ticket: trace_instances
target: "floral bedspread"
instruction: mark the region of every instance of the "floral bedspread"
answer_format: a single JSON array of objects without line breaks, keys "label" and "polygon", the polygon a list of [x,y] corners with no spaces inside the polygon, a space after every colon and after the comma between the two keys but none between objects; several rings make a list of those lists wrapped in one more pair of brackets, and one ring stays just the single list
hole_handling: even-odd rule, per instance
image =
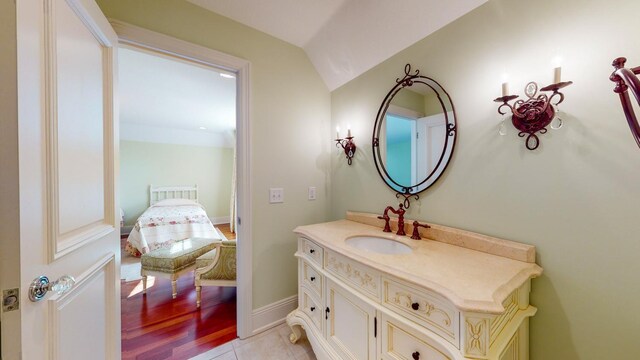
[{"label": "floral bedspread", "polygon": [[213,238],[217,237],[217,233],[209,219],[203,207],[199,205],[184,205],[180,206],[153,206],[147,209],[138,219],[127,240],[126,250],[133,255],[137,256],[159,248],[168,247],[176,241],[192,237]]}]

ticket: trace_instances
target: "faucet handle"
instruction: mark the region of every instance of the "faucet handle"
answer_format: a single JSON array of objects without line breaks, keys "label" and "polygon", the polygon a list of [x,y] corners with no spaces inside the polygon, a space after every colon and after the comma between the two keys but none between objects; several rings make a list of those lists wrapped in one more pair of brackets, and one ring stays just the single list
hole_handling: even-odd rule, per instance
[{"label": "faucet handle", "polygon": [[385,214],[386,215],[380,216],[378,216],[378,219],[382,219],[385,220],[385,225],[383,231],[384,232],[391,232],[391,229],[389,224],[390,218],[389,216]]},{"label": "faucet handle", "polygon": [[421,238],[419,232],[419,227],[430,228],[431,228],[431,226],[427,224],[421,224],[417,221],[414,221],[413,224],[413,230],[412,234],[411,239],[418,240],[422,239]]}]

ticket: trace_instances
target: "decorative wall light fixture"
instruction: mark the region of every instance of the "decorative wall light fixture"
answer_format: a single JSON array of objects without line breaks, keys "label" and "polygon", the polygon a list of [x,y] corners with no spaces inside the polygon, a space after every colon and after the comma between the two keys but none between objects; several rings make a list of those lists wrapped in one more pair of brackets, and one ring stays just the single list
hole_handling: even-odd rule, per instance
[{"label": "decorative wall light fixture", "polygon": [[352,158],[354,157],[356,150],[356,146],[353,140],[355,138],[351,134],[351,130],[349,126],[347,132],[347,137],[343,139],[340,136],[339,131],[339,127],[336,127],[336,147],[341,146],[345,153],[348,162],[348,166],[352,164]]},{"label": "decorative wall light fixture", "polygon": [[[537,82],[529,82],[525,87],[525,93],[529,99],[525,100],[516,100],[512,106],[509,102],[518,98],[518,95],[510,95],[507,82],[502,83],[502,96],[494,100],[495,102],[502,103],[498,108],[499,114],[504,115],[508,113],[502,109],[507,107],[511,112],[511,121],[515,128],[519,131],[518,136],[523,137],[527,136],[525,142],[527,149],[534,150],[538,148],[539,144],[539,139],[537,133],[543,134],[547,132],[547,126],[551,125],[551,129],[559,129],[562,125],[562,119],[556,116],[558,111],[557,106],[564,100],[564,96],[559,90],[572,84],[572,81],[561,82],[561,67],[557,66],[554,70],[554,83],[539,90]],[[553,92],[549,97],[547,94],[539,94],[538,90],[545,92]],[[503,123],[499,134],[504,135]],[[557,102],[552,103],[553,97],[558,97]],[[554,119],[556,120],[555,124],[551,124]]]}]

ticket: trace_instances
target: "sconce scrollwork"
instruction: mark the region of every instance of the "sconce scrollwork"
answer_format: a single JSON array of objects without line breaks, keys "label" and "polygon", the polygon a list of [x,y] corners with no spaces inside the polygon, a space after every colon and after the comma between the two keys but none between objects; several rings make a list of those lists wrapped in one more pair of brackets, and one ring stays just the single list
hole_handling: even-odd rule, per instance
[{"label": "sconce scrollwork", "polygon": [[614,89],[615,93],[619,94],[621,104],[629,126],[638,146],[640,147],[640,125],[633,108],[628,91],[629,87],[640,106],[640,79],[636,76],[640,74],[640,67],[630,68],[624,68],[627,58],[621,57],[614,60],[613,64],[615,71],[611,74],[610,78],[616,85]]}]

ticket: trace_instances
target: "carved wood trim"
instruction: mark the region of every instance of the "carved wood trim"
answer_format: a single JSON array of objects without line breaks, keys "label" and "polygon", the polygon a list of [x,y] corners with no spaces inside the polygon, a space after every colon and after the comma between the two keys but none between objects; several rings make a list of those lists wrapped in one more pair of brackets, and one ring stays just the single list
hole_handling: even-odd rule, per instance
[{"label": "carved wood trim", "polygon": [[329,252],[327,255],[326,268],[349,281],[357,286],[361,289],[366,291],[373,295],[377,295],[378,291],[378,285],[377,276],[368,273],[351,265],[350,263],[343,261],[333,254]]},{"label": "carved wood trim", "polygon": [[508,296],[503,303],[504,309],[505,307],[505,312],[499,316],[491,320],[490,331],[490,341],[492,345],[499,335],[512,318],[514,317],[517,312],[519,308],[518,304],[519,294],[519,290],[515,290],[513,293]]},{"label": "carved wood trim", "polygon": [[465,341],[464,348],[465,356],[479,356],[484,358],[488,355],[489,343],[489,318],[481,318],[467,317],[465,320]]},{"label": "carved wood trim", "polygon": [[[445,326],[449,327],[451,324],[451,318],[447,312],[437,307],[433,304],[424,299],[416,301],[421,305],[419,310],[413,310],[412,305],[414,302],[411,294],[404,292],[396,292],[392,300],[396,304],[409,310],[417,312],[421,312],[430,318],[433,313],[440,313],[443,317],[442,322]],[[406,301],[402,301],[402,299],[406,299]]]}]

